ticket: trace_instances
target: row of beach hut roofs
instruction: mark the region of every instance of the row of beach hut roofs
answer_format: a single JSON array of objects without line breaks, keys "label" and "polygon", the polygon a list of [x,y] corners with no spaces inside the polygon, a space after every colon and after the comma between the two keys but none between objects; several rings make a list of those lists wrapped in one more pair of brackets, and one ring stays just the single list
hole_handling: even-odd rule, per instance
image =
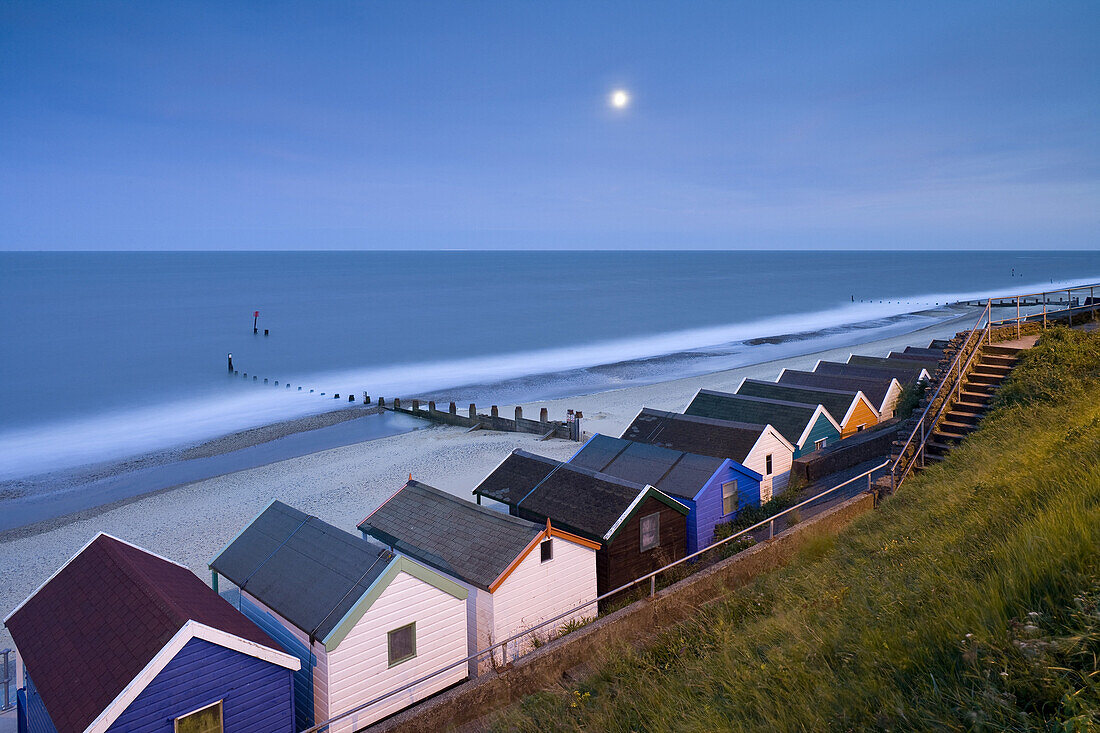
[{"label": "row of beach hut roofs", "polygon": [[[100,533],[4,620],[16,643],[19,732],[262,733],[307,729],[451,664],[450,670],[334,723],[329,731],[355,731],[465,679],[510,662],[541,641],[597,614],[594,598],[713,543],[715,527],[784,490],[792,460],[891,418],[902,387],[934,373],[945,343],[881,357],[852,356],[847,363],[819,362],[813,371],[785,370],[775,382],[745,379],[735,394],[700,390],[682,414],[644,408],[619,438],[596,434],[566,463],[516,449],[474,489],[475,504],[412,479],[360,523],[357,536],[275,500],[211,560],[212,588],[180,564]],[[547,630],[524,635],[526,629],[586,603],[590,604]],[[518,636],[490,653],[477,653]]]}]

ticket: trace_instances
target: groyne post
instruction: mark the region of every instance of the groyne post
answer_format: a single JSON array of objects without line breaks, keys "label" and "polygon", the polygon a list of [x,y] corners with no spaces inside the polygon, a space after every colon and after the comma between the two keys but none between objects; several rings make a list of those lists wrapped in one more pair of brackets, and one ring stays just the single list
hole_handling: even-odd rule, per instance
[{"label": "groyne post", "polygon": [[393,408],[396,410],[400,408],[400,399],[398,398],[394,398],[393,403]]},{"label": "groyne post", "polygon": [[433,401],[429,401],[428,404],[428,409],[429,413],[433,413],[436,412],[436,403]]},{"label": "groyne post", "polygon": [[499,413],[498,406],[492,404],[491,409],[491,418],[495,418],[499,417]]},{"label": "groyne post", "polygon": [[548,423],[548,409],[544,407],[540,409],[540,417],[539,419],[541,423]]},{"label": "groyne post", "polygon": [[522,406],[516,406],[515,411],[515,419],[517,423],[522,419]]},{"label": "groyne post", "polygon": [[228,365],[228,372],[234,372],[233,363],[233,356],[231,352],[229,352],[227,357]]},{"label": "groyne post", "polygon": [[416,412],[417,411],[419,410],[419,406],[420,404],[418,399],[413,399],[412,402],[412,411]]},{"label": "groyne post", "polygon": [[474,403],[470,403],[469,406],[469,414],[468,412],[470,418],[477,418],[476,406]]},{"label": "groyne post", "polygon": [[452,415],[457,415],[457,408],[456,403],[452,401],[452,402],[449,403],[449,413]]}]

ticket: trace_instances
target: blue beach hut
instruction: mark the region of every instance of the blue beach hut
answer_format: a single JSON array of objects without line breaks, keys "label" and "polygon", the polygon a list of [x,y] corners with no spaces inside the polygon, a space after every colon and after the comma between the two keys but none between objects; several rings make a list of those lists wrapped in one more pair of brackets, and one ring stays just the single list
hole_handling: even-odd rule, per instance
[{"label": "blue beach hut", "polygon": [[760,474],[733,460],[695,454],[619,438],[596,434],[570,459],[569,464],[637,483],[651,485],[678,500],[690,509],[687,518],[687,553],[691,554],[713,543],[715,525],[732,520],[742,508],[760,505]]},{"label": "blue beach hut", "polygon": [[4,620],[17,646],[19,733],[261,733],[294,733],[292,676],[300,661],[282,651],[271,638],[184,567],[101,532]]}]

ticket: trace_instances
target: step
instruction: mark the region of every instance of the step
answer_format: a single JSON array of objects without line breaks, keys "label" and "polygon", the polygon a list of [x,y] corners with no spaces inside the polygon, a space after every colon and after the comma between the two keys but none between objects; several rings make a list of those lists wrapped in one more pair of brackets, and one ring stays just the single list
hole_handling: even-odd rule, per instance
[{"label": "step", "polygon": [[946,454],[956,447],[955,445],[933,441],[930,441],[925,444],[925,450],[926,456],[930,456],[934,454],[939,455]]},{"label": "step", "polygon": [[967,382],[962,389],[963,394],[970,393],[982,395],[986,396],[987,398],[991,397],[993,389],[995,385],[991,383],[972,381]]},{"label": "step", "polygon": [[1004,375],[975,371],[968,375],[967,380],[967,386],[984,384],[987,385],[999,385],[1004,379]]},{"label": "step", "polygon": [[1012,347],[1007,347],[992,345],[984,347],[983,353],[1000,356],[1007,356],[1012,357],[1017,356],[1023,349]]},{"label": "step", "polygon": [[976,424],[956,421],[951,419],[949,414],[945,419],[940,422],[937,431],[941,431],[946,434],[955,435],[960,435],[965,436],[976,429]]},{"label": "step", "polygon": [[983,392],[972,390],[968,388],[961,393],[960,398],[961,402],[956,404],[974,404],[981,405],[983,409],[986,409],[991,398],[991,393]]},{"label": "step", "polygon": [[987,405],[976,402],[970,402],[965,400],[961,400],[954,403],[951,408],[951,411],[954,412],[972,415],[979,417],[988,409]]},{"label": "step", "polygon": [[953,409],[945,414],[945,420],[953,423],[973,426],[977,424],[982,417],[981,413],[966,412]]},{"label": "step", "polygon": [[980,364],[993,366],[993,365],[1006,367],[1010,369],[1018,362],[1018,358],[997,355],[983,354],[979,362]]},{"label": "step", "polygon": [[926,451],[924,456],[926,463],[930,462],[934,463],[938,463],[946,460],[946,457],[947,456]]},{"label": "step", "polygon": [[941,350],[946,349],[949,345],[949,341],[945,339],[933,339],[930,343],[928,348],[941,349]]},{"label": "step", "polygon": [[979,362],[974,368],[974,372],[979,373],[998,375],[1002,379],[1007,377],[1012,368],[999,365],[995,365],[987,364],[983,362]]},{"label": "step", "polygon": [[957,434],[947,433],[936,431],[930,438],[930,442],[934,442],[938,444],[947,445],[951,447],[952,449],[956,447],[964,440],[966,436]]}]

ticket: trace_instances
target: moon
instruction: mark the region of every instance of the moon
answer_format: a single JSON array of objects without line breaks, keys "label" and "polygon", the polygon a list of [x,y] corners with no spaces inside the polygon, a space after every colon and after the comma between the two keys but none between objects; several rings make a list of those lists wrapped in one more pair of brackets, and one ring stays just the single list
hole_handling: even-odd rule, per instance
[{"label": "moon", "polygon": [[616,109],[624,109],[630,104],[630,95],[625,89],[617,89],[612,91],[609,98],[610,105]]}]

